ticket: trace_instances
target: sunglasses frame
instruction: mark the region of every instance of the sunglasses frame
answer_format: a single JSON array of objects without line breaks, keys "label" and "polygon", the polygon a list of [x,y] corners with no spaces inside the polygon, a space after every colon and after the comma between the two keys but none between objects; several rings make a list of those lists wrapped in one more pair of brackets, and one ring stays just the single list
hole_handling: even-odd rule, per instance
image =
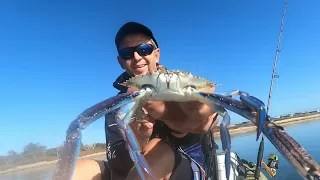
[{"label": "sunglasses frame", "polygon": [[[124,60],[131,60],[133,57],[134,56],[134,52],[136,52],[141,56],[146,56],[152,54],[152,52],[156,49],[155,45],[147,43],[143,43],[141,44],[140,44],[136,46],[130,47],[126,47],[119,50],[118,51],[118,55]],[[151,47],[152,51],[148,52],[149,53],[144,53],[139,50],[142,46],[146,46],[146,45],[150,47]],[[121,55],[121,51],[124,51],[127,50],[130,52],[130,56],[127,56]]]}]

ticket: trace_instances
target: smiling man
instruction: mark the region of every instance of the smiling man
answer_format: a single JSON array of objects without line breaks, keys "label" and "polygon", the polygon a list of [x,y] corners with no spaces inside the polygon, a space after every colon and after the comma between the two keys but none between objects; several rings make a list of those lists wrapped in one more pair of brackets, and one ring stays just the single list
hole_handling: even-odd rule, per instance
[{"label": "smiling man", "polygon": [[[207,106],[198,102],[179,103],[175,102],[148,101],[143,109],[147,115],[145,121],[132,123],[131,126],[135,133],[144,151],[144,155],[151,169],[152,174],[158,179],[198,179],[205,178],[203,173],[205,167],[204,158],[200,141],[202,133],[208,132],[210,126],[214,127],[218,121],[216,114]],[[128,22],[120,28],[115,38],[115,42],[118,52],[118,63],[125,71],[116,80],[113,85],[121,94],[132,90],[118,84],[132,77],[139,75],[143,75],[149,72],[165,67],[159,64],[160,56],[160,50],[157,42],[151,30],[144,25],[134,22]],[[122,136],[113,116],[111,115],[106,115],[106,139],[108,146],[107,162],[102,161],[84,160],[79,160],[75,172],[74,179],[106,179],[117,179],[134,178],[137,174],[126,147],[126,143]],[[211,93],[215,89],[210,89]]]}]

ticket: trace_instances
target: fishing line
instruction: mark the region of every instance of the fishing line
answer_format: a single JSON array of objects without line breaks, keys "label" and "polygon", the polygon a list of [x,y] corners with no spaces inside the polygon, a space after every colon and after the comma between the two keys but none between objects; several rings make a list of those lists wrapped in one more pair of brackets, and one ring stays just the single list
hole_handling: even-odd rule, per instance
[{"label": "fishing line", "polygon": [[[270,102],[272,94],[272,89],[274,81],[275,78],[279,78],[276,68],[277,63],[279,54],[281,50],[281,42],[283,29],[285,13],[286,13],[287,1],[289,0],[285,0],[283,13],[282,14],[281,22],[280,27],[280,31],[278,37],[278,41],[276,50],[276,54],[275,56],[273,69],[271,81],[269,93],[268,102],[266,113],[266,118],[269,119],[268,117],[270,105]],[[260,178],[260,174],[262,163],[263,156],[264,150],[264,135],[265,134],[261,133],[262,138],[260,143],[258,152],[257,163],[255,170],[254,178],[257,180]],[[277,85],[278,85],[278,81],[277,80]],[[278,90],[278,86],[277,87],[277,92]]]},{"label": "fishing line", "polygon": [[272,88],[274,81],[275,78],[279,78],[279,76],[277,72],[276,71],[276,67],[278,59],[279,53],[281,50],[281,42],[283,29],[285,13],[286,13],[287,1],[289,0],[285,0],[283,13],[282,15],[280,28],[280,32],[278,38],[278,42],[277,46],[276,53],[274,61],[274,65],[272,75],[270,87],[268,101],[267,110],[266,114],[268,115],[270,106],[270,102],[272,94]]}]

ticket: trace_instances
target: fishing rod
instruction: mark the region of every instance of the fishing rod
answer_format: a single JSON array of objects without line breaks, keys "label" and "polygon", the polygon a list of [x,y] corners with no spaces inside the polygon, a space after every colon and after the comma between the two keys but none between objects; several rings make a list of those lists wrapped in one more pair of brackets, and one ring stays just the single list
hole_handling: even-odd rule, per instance
[{"label": "fishing rod", "polygon": [[285,12],[286,14],[286,9],[288,1],[289,0],[285,0],[283,13],[282,16],[280,28],[280,32],[278,38],[278,42],[277,46],[276,53],[274,61],[274,65],[272,75],[270,88],[269,93],[267,109],[266,113],[268,116],[270,106],[270,102],[272,94],[272,89],[274,81],[274,78],[279,78],[279,76],[277,72],[276,71],[276,66],[278,59],[279,52],[281,51],[280,48],[282,35],[284,22]]},{"label": "fishing rod", "polygon": [[[285,0],[283,13],[282,14],[281,22],[280,27],[280,31],[279,33],[277,46],[276,53],[274,61],[274,65],[272,75],[270,88],[269,92],[268,103],[266,112],[266,116],[268,116],[270,106],[270,102],[272,94],[272,89],[274,81],[275,78],[279,78],[279,76],[277,72],[276,71],[276,66],[278,59],[279,52],[281,51],[280,49],[282,33],[283,31],[284,19],[286,11],[288,0]],[[264,148],[264,139],[262,134],[262,139],[260,143],[258,152],[256,170],[255,168],[254,178],[257,180],[260,178],[260,174],[263,156]]]}]

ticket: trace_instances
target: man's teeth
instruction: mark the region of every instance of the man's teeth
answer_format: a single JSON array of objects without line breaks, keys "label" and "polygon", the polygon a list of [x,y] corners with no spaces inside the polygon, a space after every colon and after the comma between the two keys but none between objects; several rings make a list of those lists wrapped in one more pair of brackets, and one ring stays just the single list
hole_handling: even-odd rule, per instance
[{"label": "man's teeth", "polygon": [[147,65],[146,64],[142,65],[136,66],[136,68],[141,68]]}]

